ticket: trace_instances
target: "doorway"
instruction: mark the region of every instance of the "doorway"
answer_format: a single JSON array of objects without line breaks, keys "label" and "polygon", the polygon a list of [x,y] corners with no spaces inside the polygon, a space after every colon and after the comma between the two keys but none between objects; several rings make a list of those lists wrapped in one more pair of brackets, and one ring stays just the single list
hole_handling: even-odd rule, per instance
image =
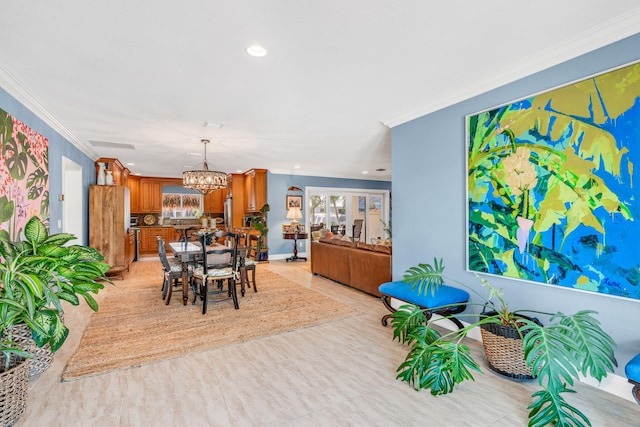
[{"label": "doorway", "polygon": [[82,166],[63,156],[62,159],[62,179],[63,209],[62,232],[76,235],[77,239],[67,243],[73,245],[75,244],[88,245],[84,240],[83,201],[82,172]]}]

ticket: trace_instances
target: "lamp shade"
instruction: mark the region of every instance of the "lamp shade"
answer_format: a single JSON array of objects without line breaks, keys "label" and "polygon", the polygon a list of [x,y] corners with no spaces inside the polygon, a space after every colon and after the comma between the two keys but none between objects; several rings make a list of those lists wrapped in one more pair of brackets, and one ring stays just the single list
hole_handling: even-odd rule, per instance
[{"label": "lamp shade", "polygon": [[302,219],[302,216],[301,209],[297,207],[293,207],[288,210],[286,217],[288,219],[290,219],[296,222],[301,219]]}]

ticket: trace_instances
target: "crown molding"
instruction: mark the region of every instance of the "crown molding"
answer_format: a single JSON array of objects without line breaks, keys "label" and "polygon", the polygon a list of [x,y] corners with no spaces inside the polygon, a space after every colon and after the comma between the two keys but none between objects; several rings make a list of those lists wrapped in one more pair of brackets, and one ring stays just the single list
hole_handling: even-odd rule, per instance
[{"label": "crown molding", "polygon": [[508,71],[501,74],[494,74],[492,78],[486,79],[478,84],[468,86],[463,90],[449,94],[425,105],[418,109],[383,122],[387,126],[394,127],[449,106],[489,91],[522,78],[533,74],[638,33],[640,26],[640,7],[630,12],[600,24],[552,46],[541,53],[517,64]]},{"label": "crown molding", "polygon": [[98,155],[87,142],[83,141],[77,137],[44,106],[37,99],[30,91],[0,63],[0,86],[9,94],[59,134],[91,159],[96,159]]}]

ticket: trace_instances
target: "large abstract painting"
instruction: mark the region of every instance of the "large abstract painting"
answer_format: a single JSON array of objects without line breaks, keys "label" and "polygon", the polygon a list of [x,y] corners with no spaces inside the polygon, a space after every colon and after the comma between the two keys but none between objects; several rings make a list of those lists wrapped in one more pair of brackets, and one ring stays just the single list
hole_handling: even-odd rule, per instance
[{"label": "large abstract painting", "polygon": [[17,241],[21,237],[24,226],[30,217],[36,215],[48,226],[49,216],[48,145],[47,139],[0,108],[0,235]]},{"label": "large abstract painting", "polygon": [[640,184],[637,167],[640,163],[640,64],[636,63],[480,113],[467,116],[468,158],[468,270],[640,300],[640,193],[634,186]]}]

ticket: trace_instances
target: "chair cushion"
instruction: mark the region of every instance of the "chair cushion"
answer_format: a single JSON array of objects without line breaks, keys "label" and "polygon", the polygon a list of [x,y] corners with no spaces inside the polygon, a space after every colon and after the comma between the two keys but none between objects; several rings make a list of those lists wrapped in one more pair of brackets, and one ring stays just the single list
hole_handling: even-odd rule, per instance
[{"label": "chair cushion", "polygon": [[177,264],[179,265],[170,265],[171,269],[171,272],[182,272],[182,264]]},{"label": "chair cushion", "polygon": [[629,379],[636,382],[640,382],[640,353],[634,357],[626,364],[625,369],[625,373],[628,378]]},{"label": "chair cushion", "polygon": [[[228,268],[214,269],[208,269],[207,274],[208,277],[215,277],[220,278],[233,277],[233,271],[229,266]],[[194,269],[193,275],[199,277],[204,277],[204,272],[202,267]]]},{"label": "chair cushion", "polygon": [[253,260],[248,260],[246,258],[244,262],[245,266],[255,266],[259,263]]},{"label": "chair cushion", "polygon": [[402,281],[385,282],[379,286],[379,292],[385,295],[429,309],[445,305],[463,303],[467,302],[469,298],[469,293],[461,289],[445,285],[440,286],[433,296],[430,291],[425,295],[418,294],[417,290],[412,290],[411,286],[407,283]]}]

